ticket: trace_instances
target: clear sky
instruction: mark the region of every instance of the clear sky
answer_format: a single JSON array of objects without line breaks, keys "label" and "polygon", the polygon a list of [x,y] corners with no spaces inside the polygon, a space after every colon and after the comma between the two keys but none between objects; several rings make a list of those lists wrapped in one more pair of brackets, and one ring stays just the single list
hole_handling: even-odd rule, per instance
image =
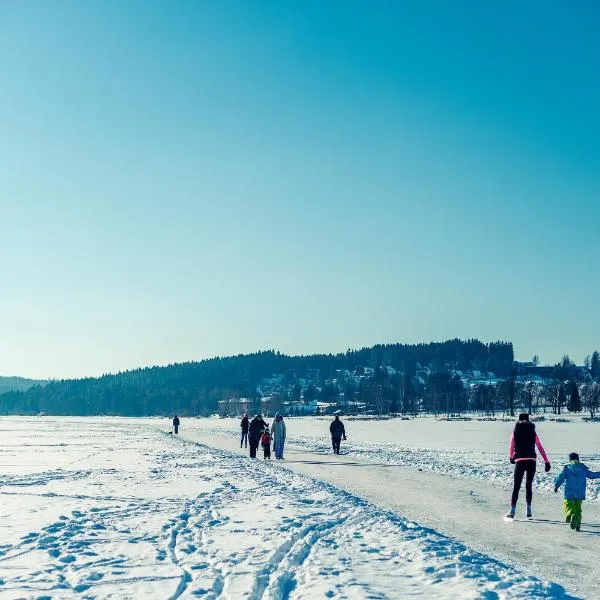
[{"label": "clear sky", "polygon": [[567,352],[578,362],[600,345],[600,5],[593,0],[524,2],[299,0],[49,1],[0,1],[0,374],[40,377],[70,377],[273,348],[289,353],[325,352],[386,342],[416,342],[461,337],[513,340],[518,359],[539,354],[543,362],[554,362]]}]

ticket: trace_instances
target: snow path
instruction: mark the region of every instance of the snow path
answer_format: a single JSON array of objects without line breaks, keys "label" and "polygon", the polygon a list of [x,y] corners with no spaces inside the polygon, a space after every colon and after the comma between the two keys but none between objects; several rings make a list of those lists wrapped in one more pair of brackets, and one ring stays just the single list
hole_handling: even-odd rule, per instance
[{"label": "snow path", "polygon": [[[22,419],[17,430],[0,419],[1,520],[4,531],[0,546],[0,594],[2,598],[221,598],[263,600],[334,598],[496,598],[567,597],[560,586],[525,576],[517,569],[473,551],[461,543],[393,514],[330,484],[271,463],[260,462],[161,433],[147,422],[82,419],[68,422],[57,419]],[[11,438],[26,434],[32,443],[21,448]]]},{"label": "snow path", "polygon": [[[504,485],[512,468],[508,462],[508,443],[515,421],[505,422],[449,422],[426,417],[410,420],[395,419],[380,421],[374,420],[368,421],[351,420],[345,422],[350,442],[343,447],[348,455],[374,462],[406,466],[411,468]],[[580,419],[575,422],[560,423],[552,422],[539,422],[537,428],[554,468],[549,476],[536,477],[534,485],[537,490],[552,491],[554,479],[561,465],[565,464],[569,453],[576,450],[592,470],[600,470],[600,454],[597,446],[600,435],[600,423],[585,423]],[[329,455],[331,448],[327,433],[331,417],[287,419],[292,447],[308,452]],[[239,419],[202,419],[186,421],[184,431],[192,430],[238,437]],[[600,480],[588,481],[587,501],[600,503]]]},{"label": "snow path", "polygon": [[[600,533],[600,508],[597,503],[587,503],[584,507],[584,521],[581,534],[572,533],[562,520],[562,496],[538,493],[534,499],[534,521],[526,520],[518,514],[516,522],[505,522],[502,516],[507,507],[508,485],[503,489],[497,485],[382,463],[375,463],[349,455],[325,457],[288,448],[285,462],[276,464],[281,468],[308,475],[338,486],[381,507],[462,542],[467,546],[507,564],[513,564],[517,570],[560,583],[571,593],[591,598],[596,598],[600,571],[598,544]],[[229,436],[202,433],[196,430],[185,434],[186,439],[195,440],[210,446],[245,454]],[[524,513],[524,504],[521,498],[519,513]]]}]

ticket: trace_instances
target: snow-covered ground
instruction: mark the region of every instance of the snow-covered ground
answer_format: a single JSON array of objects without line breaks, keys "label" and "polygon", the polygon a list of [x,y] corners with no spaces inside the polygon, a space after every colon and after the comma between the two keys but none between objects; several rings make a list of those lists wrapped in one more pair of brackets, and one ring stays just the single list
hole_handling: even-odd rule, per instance
[{"label": "snow-covered ground", "polygon": [[[419,418],[411,420],[344,420],[349,441],[343,443],[343,451],[349,455],[365,458],[374,462],[382,462],[501,484],[510,480],[513,468],[508,461],[508,444],[515,422],[491,421],[439,421],[432,418]],[[552,491],[554,479],[563,465],[568,462],[568,454],[576,450],[591,469],[600,471],[600,422],[586,422],[576,417],[565,422],[545,421],[535,425],[553,466],[552,472],[546,476],[540,467],[535,483],[535,488]],[[286,418],[289,445],[318,453],[329,454],[331,450],[328,428],[331,418]],[[193,429],[233,436],[239,436],[239,420],[211,418],[187,421],[184,426]],[[588,500],[600,502],[600,480],[588,481]]]},{"label": "snow-covered ground", "polygon": [[[496,598],[565,597],[562,587],[535,579],[503,563],[471,550],[459,542],[386,511],[328,483],[271,464],[185,441],[160,431],[155,420],[114,419],[0,418],[0,524],[0,597],[5,598],[183,598],[187,597],[275,599],[292,598]],[[193,422],[184,420],[184,429]]]}]

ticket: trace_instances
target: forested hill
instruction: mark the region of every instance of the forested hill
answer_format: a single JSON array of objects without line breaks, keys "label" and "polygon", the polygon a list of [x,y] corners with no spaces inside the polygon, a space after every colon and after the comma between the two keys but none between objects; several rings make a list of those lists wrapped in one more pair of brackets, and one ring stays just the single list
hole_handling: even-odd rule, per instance
[{"label": "forested hill", "polygon": [[48,382],[44,381],[33,380],[20,377],[10,377],[0,376],[0,394],[12,391],[25,391],[36,385],[44,385]]},{"label": "forested hill", "polygon": [[263,379],[278,374],[292,381],[306,376],[309,371],[318,369],[320,381],[324,382],[335,374],[337,369],[375,368],[385,365],[412,376],[418,367],[429,367],[434,371],[449,369],[474,369],[493,372],[500,377],[509,373],[513,363],[513,344],[503,342],[484,344],[476,340],[451,340],[447,342],[412,345],[395,344],[375,346],[333,355],[288,356],[272,351],[141,369],[94,378],[55,381],[20,392],[11,392],[0,395],[0,414],[107,415],[142,416],[178,413],[182,415],[207,415],[215,412],[219,400],[234,397],[257,397],[257,384]]}]

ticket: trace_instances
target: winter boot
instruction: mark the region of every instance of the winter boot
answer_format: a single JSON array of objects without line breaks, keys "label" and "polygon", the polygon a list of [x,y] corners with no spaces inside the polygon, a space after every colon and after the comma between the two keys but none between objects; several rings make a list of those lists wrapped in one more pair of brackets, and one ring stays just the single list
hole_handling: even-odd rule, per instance
[{"label": "winter boot", "polygon": [[507,518],[512,519],[515,517],[515,513],[516,507],[512,506],[510,509],[510,511],[504,516]]},{"label": "winter boot", "polygon": [[531,519],[532,517],[532,511],[531,504],[528,504],[527,506],[527,510],[526,515],[528,519]]}]

